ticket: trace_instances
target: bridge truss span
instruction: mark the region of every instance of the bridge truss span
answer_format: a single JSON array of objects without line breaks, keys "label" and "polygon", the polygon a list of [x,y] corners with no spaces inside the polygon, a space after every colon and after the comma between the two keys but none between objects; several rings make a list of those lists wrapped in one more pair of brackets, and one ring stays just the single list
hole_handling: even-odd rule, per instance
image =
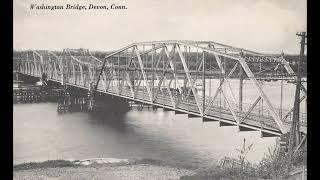
[{"label": "bridge truss span", "polygon": [[[20,60],[20,73],[38,77],[43,73],[47,74],[49,79],[60,83],[88,89],[93,89],[98,92],[120,97],[135,101],[169,109],[179,113],[184,113],[203,118],[204,121],[218,121],[221,126],[229,125],[238,126],[240,131],[245,130],[254,130],[261,131],[264,136],[286,134],[290,129],[294,102],[285,104],[284,96],[287,84],[283,85],[284,80],[295,80],[296,76],[289,64],[281,55],[267,55],[211,41],[172,41],[160,41],[133,43],[116,51],[110,52],[103,58],[97,58],[89,52],[79,52],[68,49],[62,52],[40,51],[26,51]],[[306,109],[300,116],[301,132],[307,134]],[[304,107],[307,96],[305,84],[301,87],[302,95],[300,104]],[[269,92],[269,85],[277,86],[277,91],[281,94],[280,98]]]}]

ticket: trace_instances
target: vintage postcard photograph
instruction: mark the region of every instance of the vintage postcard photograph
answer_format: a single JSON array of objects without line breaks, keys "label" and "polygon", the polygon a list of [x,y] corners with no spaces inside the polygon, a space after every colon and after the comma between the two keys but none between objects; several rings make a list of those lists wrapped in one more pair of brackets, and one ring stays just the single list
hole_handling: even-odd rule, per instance
[{"label": "vintage postcard photograph", "polygon": [[235,179],[307,179],[307,0],[246,0],[240,1],[228,0],[59,0],[13,0],[13,180],[51,179],[162,180]]}]

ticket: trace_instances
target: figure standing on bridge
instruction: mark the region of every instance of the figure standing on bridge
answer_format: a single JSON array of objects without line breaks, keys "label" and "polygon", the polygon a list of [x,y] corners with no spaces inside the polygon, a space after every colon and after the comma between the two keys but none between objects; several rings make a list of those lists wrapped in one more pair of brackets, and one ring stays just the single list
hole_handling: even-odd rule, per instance
[{"label": "figure standing on bridge", "polygon": [[43,85],[47,86],[47,75],[44,73],[42,73],[42,78],[41,76],[42,84]]}]

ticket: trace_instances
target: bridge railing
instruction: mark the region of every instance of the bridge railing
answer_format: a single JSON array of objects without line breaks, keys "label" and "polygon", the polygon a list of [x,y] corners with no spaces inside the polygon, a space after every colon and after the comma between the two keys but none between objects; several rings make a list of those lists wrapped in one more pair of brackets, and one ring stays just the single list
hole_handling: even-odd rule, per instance
[{"label": "bridge railing", "polygon": [[[242,119],[252,106],[252,104],[247,103],[243,103],[242,107],[242,111],[239,110],[239,105],[234,103],[230,101],[226,102],[223,102],[223,100],[217,99],[213,102],[212,101],[213,97],[206,96],[206,109],[209,109],[205,112],[213,114],[212,110],[213,111],[218,111],[218,112],[222,111],[226,116],[230,116],[231,112],[229,109],[228,103],[230,106],[230,108],[233,107],[232,111],[233,110],[238,118]],[[272,117],[268,108],[264,107],[261,105],[257,104],[255,108],[254,107],[245,119],[246,120],[252,118],[250,119],[254,119],[257,121],[270,121],[274,122]],[[280,118],[282,118],[286,115],[288,114],[288,117],[282,120],[288,123],[292,121],[292,118],[293,112],[287,109],[274,108],[276,112],[279,116]],[[307,113],[303,113],[301,112],[299,117],[301,125],[306,126],[307,124]],[[200,100],[200,104],[202,107],[202,96],[199,96]],[[277,124],[276,123],[272,123],[272,126]],[[280,113],[281,114],[283,115],[280,117]],[[207,111],[210,110],[212,111]]]}]

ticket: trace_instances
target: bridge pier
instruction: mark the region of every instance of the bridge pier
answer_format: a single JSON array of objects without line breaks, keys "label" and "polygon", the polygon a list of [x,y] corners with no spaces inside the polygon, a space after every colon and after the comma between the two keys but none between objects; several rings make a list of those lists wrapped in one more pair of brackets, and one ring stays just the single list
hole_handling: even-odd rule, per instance
[{"label": "bridge pier", "polygon": [[110,114],[122,114],[128,111],[130,108],[128,101],[125,99],[104,94],[100,94],[94,91],[89,91],[84,89],[80,89],[76,87],[72,87],[70,86],[65,89],[62,93],[59,99],[57,111],[60,112],[75,112],[80,111],[98,113],[98,112]]},{"label": "bridge pier", "polygon": [[[21,83],[21,81],[20,80],[18,86],[14,86],[13,89],[13,103],[29,103],[50,102],[55,102],[62,96],[61,91],[63,89],[52,89],[45,86],[38,86],[31,84],[27,84],[26,82],[31,82],[28,80]],[[30,80],[34,82],[36,81]]]},{"label": "bridge pier", "polygon": [[61,95],[58,101],[58,109],[57,107],[58,112],[70,112],[87,111],[86,104],[87,106],[87,97],[86,90],[70,86],[64,85],[64,88],[62,92],[60,93]]},{"label": "bridge pier", "polygon": [[18,88],[20,89],[14,89],[13,92],[13,103],[20,103],[18,102],[27,103],[34,103],[41,102],[42,100],[42,98],[40,90],[36,89],[22,89]]},{"label": "bridge pier", "polygon": [[71,99],[70,95],[67,91],[63,91],[57,103],[57,109],[58,113],[64,113],[69,111],[69,108],[71,104]]},{"label": "bridge pier", "polygon": [[60,112],[78,112],[76,111],[92,112],[97,111],[97,106],[96,108],[95,102],[92,91],[85,92],[85,90],[81,90],[76,88],[70,87],[65,87],[65,88],[60,97],[57,104],[57,111]]},{"label": "bridge pier", "polygon": [[86,98],[87,104],[87,109],[89,112],[93,112],[94,108],[93,105],[94,107],[94,102],[93,95],[92,91],[89,90],[87,94],[87,100]]}]

